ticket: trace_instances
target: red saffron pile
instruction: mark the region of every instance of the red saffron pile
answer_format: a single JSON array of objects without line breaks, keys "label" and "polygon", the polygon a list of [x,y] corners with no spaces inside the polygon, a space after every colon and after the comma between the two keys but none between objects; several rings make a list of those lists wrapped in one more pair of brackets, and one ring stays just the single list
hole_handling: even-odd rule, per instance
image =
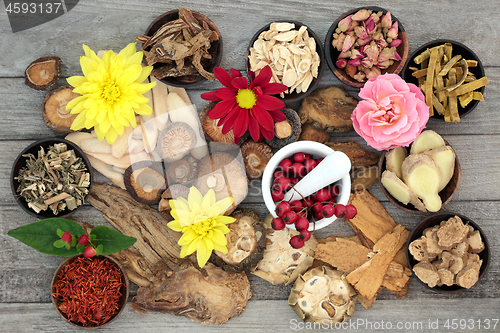
[{"label": "red saffron pile", "polygon": [[118,267],[106,259],[86,258],[80,257],[63,268],[57,278],[52,296],[61,301],[59,308],[66,316],[68,321],[80,323],[84,326],[95,326],[102,325],[118,312],[119,308],[120,288],[125,285],[121,280],[121,273]]}]

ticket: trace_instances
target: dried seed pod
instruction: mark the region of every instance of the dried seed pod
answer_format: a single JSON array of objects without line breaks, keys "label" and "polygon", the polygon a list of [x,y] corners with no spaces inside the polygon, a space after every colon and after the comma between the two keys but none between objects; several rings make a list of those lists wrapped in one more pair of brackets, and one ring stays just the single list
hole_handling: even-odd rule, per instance
[{"label": "dried seed pod", "polygon": [[241,150],[244,160],[246,171],[247,177],[250,179],[260,179],[268,162],[273,155],[271,148],[265,143],[261,142],[248,141],[241,146]]},{"label": "dried seed pod", "polygon": [[166,178],[162,166],[157,163],[149,161],[141,161],[130,165],[125,171],[124,176],[124,181],[126,189],[135,200],[141,203],[149,205],[155,204],[159,202],[162,194],[166,187]]},{"label": "dried seed pod", "polygon": [[158,140],[158,148],[160,156],[166,163],[170,163],[179,160],[190,152],[195,146],[197,141],[195,132],[188,124],[181,122],[174,122],[166,127],[159,135]]},{"label": "dried seed pod", "polygon": [[25,73],[25,84],[32,88],[36,90],[46,90],[55,85],[60,77],[60,67],[61,59],[58,57],[44,57],[38,59],[33,62],[26,68]]},{"label": "dried seed pod", "polygon": [[174,162],[168,166],[167,172],[168,180],[170,184],[178,183],[183,184],[191,181],[196,178],[198,171],[198,161],[190,155],[184,158]]},{"label": "dried seed pod", "polygon": [[286,132],[281,132],[280,126],[283,125],[279,123],[275,124],[275,132],[278,133],[279,130],[281,134],[276,136],[271,140],[264,139],[266,140],[264,141],[274,148],[281,148],[290,143],[297,141],[301,132],[302,125],[301,124],[300,118],[297,113],[297,112],[290,108],[286,108],[281,110],[287,118],[286,120],[291,127],[292,130],[289,136],[283,137]]},{"label": "dried seed pod", "polygon": [[73,92],[73,87],[69,86],[62,86],[49,92],[45,97],[42,104],[42,117],[47,127],[54,131],[61,133],[70,133],[75,131],[70,129],[72,123],[77,116],[77,114],[71,114],[70,110],[66,110],[66,105],[73,99],[81,95]]}]

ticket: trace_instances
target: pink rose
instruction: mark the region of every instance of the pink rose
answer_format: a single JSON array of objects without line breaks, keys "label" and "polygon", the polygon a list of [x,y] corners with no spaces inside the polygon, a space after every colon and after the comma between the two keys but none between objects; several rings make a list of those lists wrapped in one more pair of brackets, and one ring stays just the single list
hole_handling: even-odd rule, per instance
[{"label": "pink rose", "polygon": [[384,74],[368,80],[360,91],[359,95],[362,99],[352,113],[351,117],[355,131],[366,140],[367,144],[378,150],[388,150],[400,146],[408,146],[423,130],[429,118],[429,108],[425,103],[424,95],[418,87],[411,83],[407,83],[396,74]]}]

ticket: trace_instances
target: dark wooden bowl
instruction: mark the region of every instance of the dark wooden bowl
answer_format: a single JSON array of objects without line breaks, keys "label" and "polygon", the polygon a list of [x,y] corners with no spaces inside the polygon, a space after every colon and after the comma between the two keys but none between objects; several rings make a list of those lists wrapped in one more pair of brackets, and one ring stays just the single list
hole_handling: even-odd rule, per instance
[{"label": "dark wooden bowl", "polygon": [[[340,52],[332,45],[333,35],[340,21],[346,17],[362,9],[367,9],[376,12],[382,11],[384,14],[388,11],[383,8],[375,6],[367,6],[361,7],[349,11],[341,15],[331,26],[326,36],[324,48],[325,50],[325,57],[328,65],[333,74],[344,84],[356,88],[360,88],[364,86],[364,82],[358,82],[345,73],[345,69],[341,68],[337,68],[335,64],[338,59]],[[398,39],[402,39],[402,42],[396,49],[402,60],[400,61],[395,61],[393,65],[381,71],[382,74],[389,73],[398,74],[402,71],[409,54],[409,45],[407,35],[401,22],[391,13],[392,20],[398,22]]]},{"label": "dark wooden bowl", "polygon": [[87,200],[91,190],[93,181],[92,168],[90,162],[84,152],[74,143],[61,138],[50,138],[48,139],[42,139],[31,144],[22,151],[17,157],[12,167],[10,180],[12,192],[17,202],[21,207],[24,210],[28,213],[41,219],[53,217],[66,217],[72,214],[81,208],[83,204],[71,211],[67,208],[56,215],[53,214],[52,210],[48,209],[37,214],[34,210],[29,207],[27,202],[23,198],[18,195],[17,190],[20,184],[15,178],[18,176],[21,168],[26,167],[27,158],[22,155],[32,154],[36,157],[41,146],[47,153],[49,146],[59,143],[66,143],[68,150],[74,150],[77,157],[81,157],[86,166],[90,176],[90,185],[88,189],[89,191],[83,200]]},{"label": "dark wooden bowl", "polygon": [[[208,48],[209,53],[212,57],[212,59],[206,59],[202,60],[202,64],[206,71],[213,72],[214,68],[219,66],[222,58],[223,45],[221,33],[214,23],[204,15],[195,11],[192,11],[193,16],[199,21],[204,21],[209,25],[210,29],[216,32],[219,37],[219,41],[213,41],[209,49]],[[177,77],[169,77],[159,80],[166,84],[177,87],[185,88],[194,86],[208,79],[206,79],[198,73],[196,74]],[[179,10],[177,9],[165,13],[159,16],[150,24],[145,33],[148,36],[152,36],[160,27],[169,22],[179,18]],[[160,62],[153,65],[154,69],[164,66]]]},{"label": "dark wooden bowl", "polygon": [[[402,210],[414,214],[428,214],[431,212],[423,212],[418,210],[411,204],[404,204],[400,202],[391,195],[384,187],[381,182],[381,177],[382,173],[386,170],[386,157],[387,151],[383,151],[380,157],[378,165],[378,178],[379,184],[383,193],[389,200],[393,205]],[[461,178],[461,170],[458,158],[455,152],[455,164],[453,176],[447,185],[439,194],[442,201],[442,205],[441,210],[447,204],[449,203],[456,192],[459,186]],[[449,143],[445,140],[446,145],[453,149]],[[406,149],[410,152],[411,145]]]},{"label": "dark wooden bowl", "polygon": [[51,286],[51,299],[52,303],[55,308],[57,313],[61,316],[62,319],[77,327],[87,329],[93,329],[100,328],[106,326],[113,321],[119,316],[126,306],[128,300],[130,288],[130,283],[127,275],[123,267],[116,259],[111,256],[106,255],[102,255],[91,258],[94,259],[99,259],[101,260],[106,259],[117,267],[118,267],[121,273],[121,282],[125,284],[120,289],[121,295],[119,299],[119,309],[117,313],[113,316],[106,322],[100,325],[96,326],[84,326],[80,323],[69,321],[63,312],[59,309],[60,301],[56,298],[52,296],[54,291],[54,287],[58,279],[58,275],[65,266],[73,262],[78,258],[83,257],[83,253],[75,256],[67,258],[59,265],[54,274],[52,279]]},{"label": "dark wooden bowl", "polygon": [[[290,94],[285,94],[283,99],[279,95],[275,96],[279,98],[286,103],[290,103],[298,101],[304,98],[314,91],[319,83],[320,80],[323,73],[324,66],[324,62],[323,47],[321,41],[315,33],[308,26],[307,31],[309,36],[314,38],[316,43],[316,51],[320,58],[320,64],[318,70],[318,77],[313,79],[307,91],[305,92],[298,93],[295,91]],[[270,23],[265,26],[257,31],[255,35],[253,36],[247,49],[245,63],[247,73],[250,73],[249,57],[250,53],[250,49],[263,31],[269,30],[271,23]],[[295,29],[297,30],[304,25],[300,22],[291,20],[285,21],[273,21],[276,22],[287,22],[295,24]]]},{"label": "dark wooden bowl", "polygon": [[[478,254],[480,258],[483,262],[480,268],[478,282],[474,285],[478,284],[485,274],[489,266],[490,260],[490,251],[488,239],[485,234],[479,226],[479,225],[467,217],[453,212],[443,212],[441,213],[436,213],[425,218],[411,231],[406,244],[406,257],[409,268],[413,270],[413,266],[418,263],[409,252],[409,244],[416,239],[420,238],[422,235],[424,230],[439,224],[444,221],[454,216],[460,217],[465,224],[467,223],[471,225],[475,230],[479,230],[482,240],[485,246],[484,250]],[[432,288],[417,278],[416,279],[426,287],[433,291],[443,293],[454,293],[463,291],[468,289],[456,285],[448,286],[444,285],[440,287],[436,286]]]},{"label": "dark wooden bowl", "polygon": [[[421,46],[415,51],[412,53],[401,74],[402,78],[408,83],[412,83],[418,86],[418,79],[412,76],[412,71],[409,67],[419,66],[414,63],[414,58],[427,49],[446,43],[451,43],[453,48],[452,56],[462,55],[462,58],[468,60],[477,60],[478,66],[469,68],[469,71],[473,73],[477,79],[485,76],[484,68],[480,60],[472,50],[460,42],[444,39],[439,39],[427,43]],[[458,110],[460,118],[470,113],[479,104],[480,100],[472,100],[464,109],[458,102]],[[429,118],[444,121],[444,116],[438,114],[434,111],[434,115]],[[485,86],[475,91],[478,91],[484,93]]]}]

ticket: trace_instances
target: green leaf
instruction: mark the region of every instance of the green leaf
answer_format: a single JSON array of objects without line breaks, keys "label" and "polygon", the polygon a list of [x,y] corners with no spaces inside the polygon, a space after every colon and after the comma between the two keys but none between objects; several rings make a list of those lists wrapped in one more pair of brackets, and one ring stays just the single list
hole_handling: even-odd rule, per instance
[{"label": "green leaf", "polygon": [[93,241],[94,246],[103,245],[103,250],[102,254],[112,254],[118,252],[131,246],[136,242],[136,238],[132,237],[126,236],[115,230],[109,228],[105,226],[98,226],[93,228],[89,236],[95,235],[95,239]]},{"label": "green leaf", "polygon": [[94,255],[98,256],[102,254],[103,252],[103,245],[101,244],[99,245],[98,245],[96,249],[96,254]]},{"label": "green leaf", "polygon": [[78,237],[85,233],[84,229],[75,221],[63,218],[50,218],[42,220],[8,231],[8,235],[17,239],[38,251],[46,254],[64,257],[69,257],[78,254],[78,252],[75,247],[69,250],[69,251],[64,248],[58,248],[54,246],[54,241],[61,240],[58,234],[57,229],[65,230]]},{"label": "green leaf", "polygon": [[60,248],[64,247],[66,243],[61,239],[57,240],[53,243],[53,247],[54,245],[56,248]]},{"label": "green leaf", "polygon": [[58,237],[62,238],[62,236],[64,233],[65,232],[61,229],[59,228],[58,227],[57,232]]},{"label": "green leaf", "polygon": [[73,236],[72,239],[70,246],[73,247],[75,247],[76,246],[78,237]]},{"label": "green leaf", "polygon": [[90,234],[89,237],[89,242],[93,242],[93,241],[96,237],[96,235],[94,234]]},{"label": "green leaf", "polygon": [[78,243],[76,247],[76,249],[79,253],[83,253],[86,247],[86,245],[83,245]]},{"label": "green leaf", "polygon": [[71,248],[70,244],[69,244],[65,242],[65,247],[67,251],[68,249],[68,252]]}]

